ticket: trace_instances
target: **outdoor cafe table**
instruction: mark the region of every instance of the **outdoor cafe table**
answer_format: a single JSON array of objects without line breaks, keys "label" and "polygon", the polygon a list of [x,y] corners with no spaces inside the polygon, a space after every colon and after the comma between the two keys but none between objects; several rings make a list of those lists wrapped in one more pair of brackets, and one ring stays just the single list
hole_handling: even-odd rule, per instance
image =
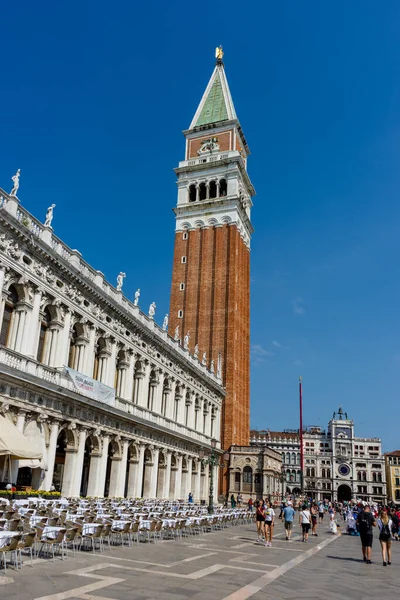
[{"label": "outdoor cafe table", "polygon": [[9,543],[10,538],[21,535],[21,533],[19,532],[4,531],[0,531],[0,548],[8,545]]},{"label": "outdoor cafe table", "polygon": [[45,519],[47,520],[47,518],[42,516],[32,516],[30,519],[30,525],[33,526],[34,526],[41,521]]},{"label": "outdoor cafe table", "polygon": [[112,527],[115,529],[120,529],[122,530],[126,524],[130,523],[133,521],[121,520],[113,520],[112,523]]},{"label": "outdoor cafe table", "polygon": [[96,531],[97,526],[98,528],[99,523],[84,523],[82,529],[82,535],[90,535],[95,533]]},{"label": "outdoor cafe table", "polygon": [[45,526],[43,530],[43,537],[45,537],[55,539],[57,536],[59,531],[65,529],[64,527],[52,526]]}]

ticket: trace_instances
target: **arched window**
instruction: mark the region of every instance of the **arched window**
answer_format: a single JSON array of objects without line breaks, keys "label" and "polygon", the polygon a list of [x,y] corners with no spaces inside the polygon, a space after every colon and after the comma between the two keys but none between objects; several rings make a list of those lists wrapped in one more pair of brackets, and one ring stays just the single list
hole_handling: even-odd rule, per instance
[{"label": "arched window", "polygon": [[395,492],[395,498],[396,500],[400,500],[400,489],[396,489]]},{"label": "arched window", "polygon": [[180,386],[177,386],[175,391],[174,408],[174,421],[177,422],[177,420],[178,422],[180,401],[182,400],[182,394]]},{"label": "arched window", "polygon": [[196,195],[197,193],[196,186],[195,184],[191,184],[189,187],[189,202],[195,202],[196,200]]},{"label": "arched window", "polygon": [[209,186],[209,198],[212,199],[216,198],[217,196],[217,186],[215,181],[210,181]]},{"label": "arched window", "polygon": [[315,477],[315,468],[313,468],[315,467],[311,468],[311,477]]},{"label": "arched window", "polygon": [[323,468],[321,474],[322,478],[325,478],[326,476],[326,472],[325,468]]},{"label": "arched window", "polygon": [[367,474],[364,470],[363,475],[363,481],[366,482],[367,480]]},{"label": "arched window", "polygon": [[0,335],[0,345],[10,347],[10,339],[11,326],[15,313],[16,306],[19,300],[17,292],[14,286],[10,286],[7,297],[5,302],[2,325]]},{"label": "arched window", "polygon": [[288,451],[286,454],[286,464],[290,464],[290,454]]},{"label": "arched window", "polygon": [[311,476],[311,470],[308,466],[306,469],[306,476],[309,477]]},{"label": "arched window", "polygon": [[207,196],[207,188],[205,183],[204,182],[199,184],[199,201],[206,200]]},{"label": "arched window", "polygon": [[243,470],[243,483],[246,484],[252,484],[252,468],[248,466],[245,466]]},{"label": "arched window", "polygon": [[331,471],[328,467],[327,472],[327,478],[331,478]]},{"label": "arched window", "polygon": [[360,481],[362,480],[362,474],[359,470],[357,473],[357,480]]},{"label": "arched window", "polygon": [[227,183],[225,179],[221,179],[219,183],[220,193],[220,197],[223,197],[227,195]]},{"label": "arched window", "polygon": [[40,326],[39,339],[37,354],[37,361],[43,363],[45,362],[46,355],[47,337],[48,337],[49,325],[51,321],[51,316],[50,311],[47,306],[44,311]]},{"label": "arched window", "polygon": [[372,474],[373,482],[377,482],[377,475],[374,471]]},{"label": "arched window", "polygon": [[296,454],[293,452],[291,456],[291,464],[294,465],[296,464]]},{"label": "arched window", "polygon": [[290,482],[290,471],[286,471],[286,482]]}]

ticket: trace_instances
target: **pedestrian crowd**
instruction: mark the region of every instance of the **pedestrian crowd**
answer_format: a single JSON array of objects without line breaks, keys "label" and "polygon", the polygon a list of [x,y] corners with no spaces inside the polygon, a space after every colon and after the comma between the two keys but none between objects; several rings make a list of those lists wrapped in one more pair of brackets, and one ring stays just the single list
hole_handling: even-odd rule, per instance
[{"label": "pedestrian crowd", "polygon": [[[321,501],[317,502],[310,498],[298,501],[293,498],[284,500],[280,506],[280,513],[278,518],[284,522],[286,541],[291,541],[293,528],[296,517],[296,509],[298,509],[298,518],[302,533],[302,542],[308,543],[309,535],[318,537],[317,528],[327,517],[329,532],[335,535],[341,535],[341,525],[347,534],[360,536],[363,560],[370,565],[373,540],[373,528],[377,526],[379,533],[379,540],[381,547],[383,566],[391,565],[391,547],[392,541],[399,541],[400,507],[371,505],[363,501],[339,502]],[[255,518],[257,529],[257,542],[262,543],[267,547],[272,547],[275,519],[275,512],[273,503],[268,498],[254,501],[251,497],[248,501],[248,510],[252,512],[255,508]]]}]

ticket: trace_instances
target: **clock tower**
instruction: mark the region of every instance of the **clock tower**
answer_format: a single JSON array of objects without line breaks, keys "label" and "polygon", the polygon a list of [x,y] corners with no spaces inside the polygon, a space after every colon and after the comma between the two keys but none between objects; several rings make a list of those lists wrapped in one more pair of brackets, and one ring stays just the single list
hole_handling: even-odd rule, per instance
[{"label": "clock tower", "polygon": [[250,429],[250,241],[253,230],[250,218],[254,189],[247,172],[249,149],[234,107],[224,68],[222,48],[216,48],[216,65],[189,128],[184,133],[186,140],[185,157],[176,169],[178,193],[177,205],[174,210],[176,218],[175,244],[170,305],[170,330],[200,362],[221,375],[226,392],[221,421],[221,433],[222,447],[227,450],[232,444],[248,446]]}]

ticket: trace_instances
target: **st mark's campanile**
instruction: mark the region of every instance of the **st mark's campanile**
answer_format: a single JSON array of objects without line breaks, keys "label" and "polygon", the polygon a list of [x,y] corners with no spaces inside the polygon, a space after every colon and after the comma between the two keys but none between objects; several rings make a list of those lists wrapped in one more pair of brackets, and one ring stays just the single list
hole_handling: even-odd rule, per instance
[{"label": "st mark's campanile", "polygon": [[216,50],[217,62],[206,89],[188,130],[184,131],[186,142],[185,158],[176,169],[178,192],[177,206],[174,210],[176,217],[175,243],[171,293],[169,331],[178,333],[182,344],[185,336],[190,336],[188,350],[211,368],[220,369],[227,394],[222,413],[221,426],[222,449],[228,449],[232,444],[248,446],[250,427],[250,239],[253,232],[250,217],[254,189],[247,173],[248,146],[235,111],[224,68],[222,48]]}]

